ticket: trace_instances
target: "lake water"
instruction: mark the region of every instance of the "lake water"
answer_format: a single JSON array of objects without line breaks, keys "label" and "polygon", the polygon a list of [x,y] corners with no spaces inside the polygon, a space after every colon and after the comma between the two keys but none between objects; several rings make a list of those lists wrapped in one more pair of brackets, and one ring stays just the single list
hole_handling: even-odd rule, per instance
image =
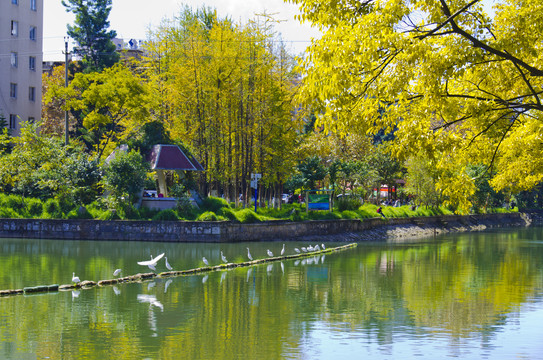
[{"label": "lake water", "polygon": [[[303,261],[289,261],[199,275],[155,280],[147,282],[37,295],[0,297],[0,359],[339,359],[418,359],[422,358],[501,359],[543,359],[543,228],[526,229],[452,235],[403,243],[361,243],[353,249]],[[0,289],[17,289],[29,286],[70,283],[73,271],[83,280],[111,279],[115,268],[121,268],[124,276],[149,271],[136,263],[164,252],[176,271],[201,266],[204,255],[212,265],[220,263],[220,250],[231,261],[246,261],[247,246],[255,258],[266,257],[266,249],[279,253],[283,243],[188,244],[128,242],[24,240],[0,239]],[[307,243],[286,243],[286,254]],[[162,260],[156,271],[166,271]],[[341,244],[327,243],[328,247]]]}]

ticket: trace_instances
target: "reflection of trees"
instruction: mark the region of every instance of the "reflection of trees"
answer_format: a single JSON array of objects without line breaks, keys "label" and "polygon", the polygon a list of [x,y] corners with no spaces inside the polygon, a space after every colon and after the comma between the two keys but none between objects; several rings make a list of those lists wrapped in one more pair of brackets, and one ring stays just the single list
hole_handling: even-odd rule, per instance
[{"label": "reflection of trees", "polygon": [[[71,358],[86,356],[101,358],[244,358],[277,359],[284,355],[285,349],[301,348],[317,322],[328,324],[331,330],[365,332],[381,344],[393,342],[395,332],[416,326],[414,331],[446,331],[458,339],[478,331],[488,336],[494,326],[502,323],[507,313],[517,308],[542,287],[541,265],[542,249],[511,240],[514,235],[505,233],[496,238],[467,234],[454,241],[396,245],[361,245],[355,250],[327,256],[324,263],[294,266],[294,262],[284,262],[285,274],[275,265],[268,276],[266,265],[253,268],[210,273],[207,281],[202,284],[202,276],[173,277],[165,293],[166,279],[156,279],[157,285],[149,289],[147,284],[118,285],[119,295],[110,287],[83,290],[75,300],[67,293],[0,299],[0,327],[4,343],[13,343],[23,352],[36,352],[38,357]],[[77,266],[77,256],[59,246],[59,256],[43,254],[30,243],[12,249],[15,256],[5,256],[8,250],[1,241],[0,282],[16,281],[6,272],[38,263],[35,273],[42,271],[61,278],[65,269]],[[96,253],[85,261],[86,272],[99,274],[104,267],[114,269],[122,252],[97,243],[90,245],[82,244],[78,251]],[[124,261],[135,262],[143,251],[155,251],[147,245],[124,247]],[[191,254],[198,262],[206,248],[190,247]],[[163,311],[148,302],[137,302],[141,299],[151,299],[163,305]],[[33,277],[27,270],[21,274],[25,282]],[[0,357],[10,358],[12,353],[0,353]],[[22,255],[31,252],[35,260]],[[230,249],[229,257],[235,257],[235,250]],[[255,246],[255,254],[265,252]],[[246,248],[241,244],[239,254]]]}]

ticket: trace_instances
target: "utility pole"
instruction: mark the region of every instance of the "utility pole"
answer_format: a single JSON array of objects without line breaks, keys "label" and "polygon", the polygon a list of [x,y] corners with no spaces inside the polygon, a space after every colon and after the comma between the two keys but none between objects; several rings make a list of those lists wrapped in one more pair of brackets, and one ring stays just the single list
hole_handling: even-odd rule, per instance
[{"label": "utility pole", "polygon": [[[64,37],[65,43],[65,86],[67,89],[68,85],[68,59],[69,54],[68,49],[68,41],[69,37]],[[66,107],[65,112],[65,145],[67,146],[69,143],[69,120],[68,111]],[[66,99],[65,101],[65,107],[66,105]]]}]

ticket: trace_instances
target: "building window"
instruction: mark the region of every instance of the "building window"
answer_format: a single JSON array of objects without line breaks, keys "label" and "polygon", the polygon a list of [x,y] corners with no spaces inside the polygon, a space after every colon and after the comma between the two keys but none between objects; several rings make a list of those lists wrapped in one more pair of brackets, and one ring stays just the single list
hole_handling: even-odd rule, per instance
[{"label": "building window", "polygon": [[34,41],[36,40],[36,36],[37,28],[35,26],[31,26],[30,29],[30,35],[29,33],[30,40],[34,40]]},{"label": "building window", "polygon": [[17,115],[13,114],[10,114],[9,124],[9,128],[12,129],[16,129],[17,121]]},{"label": "building window", "polygon": [[36,69],[36,58],[32,56],[30,56],[29,59],[29,70],[35,71]]},{"label": "building window", "polygon": [[35,120],[35,118],[34,117],[30,117],[29,116],[28,121],[30,124],[34,124]]},{"label": "building window", "polygon": [[16,99],[17,97],[17,84],[15,83],[10,83],[10,97]]},{"label": "building window", "polygon": [[15,68],[19,67],[18,66],[18,54],[16,52],[12,52],[11,55],[11,66]]},{"label": "building window", "polygon": [[11,3],[17,5],[18,5],[18,0],[11,0]]},{"label": "building window", "polygon": [[29,101],[30,101],[34,102],[35,100],[35,87],[29,87]]},{"label": "building window", "polygon": [[[30,6],[31,10],[35,11],[37,10],[36,1],[37,0],[30,0]],[[14,0],[16,1],[18,0]]]},{"label": "building window", "polygon": [[12,20],[11,23],[11,35],[14,36],[18,36],[18,22]]}]

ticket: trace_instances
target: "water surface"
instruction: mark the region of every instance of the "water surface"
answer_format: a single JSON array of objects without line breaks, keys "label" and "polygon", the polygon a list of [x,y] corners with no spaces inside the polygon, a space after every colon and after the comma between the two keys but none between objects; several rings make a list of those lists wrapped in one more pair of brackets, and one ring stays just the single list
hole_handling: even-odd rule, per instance
[{"label": "water surface", "polygon": [[[540,329],[543,319],[543,228],[453,235],[404,243],[361,243],[354,249],[301,261],[289,261],[199,275],[57,293],[0,298],[0,358],[13,359],[103,359],[107,358],[130,359],[320,359],[355,358],[395,359],[444,358],[480,359],[543,358],[543,343]],[[0,289],[15,289],[27,286],[70,283],[73,271],[83,280],[110,279],[115,268],[121,268],[125,276],[149,270],[136,264],[164,251],[174,269],[181,270],[201,266],[204,255],[212,265],[220,263],[220,250],[231,261],[245,261],[248,246],[254,258],[265,257],[268,248],[278,255],[283,243],[198,244],[2,239],[0,243]],[[287,253],[293,253],[293,248],[309,245],[305,243],[286,243]],[[156,271],[167,271],[162,260]],[[328,247],[341,244],[327,243]]]}]

